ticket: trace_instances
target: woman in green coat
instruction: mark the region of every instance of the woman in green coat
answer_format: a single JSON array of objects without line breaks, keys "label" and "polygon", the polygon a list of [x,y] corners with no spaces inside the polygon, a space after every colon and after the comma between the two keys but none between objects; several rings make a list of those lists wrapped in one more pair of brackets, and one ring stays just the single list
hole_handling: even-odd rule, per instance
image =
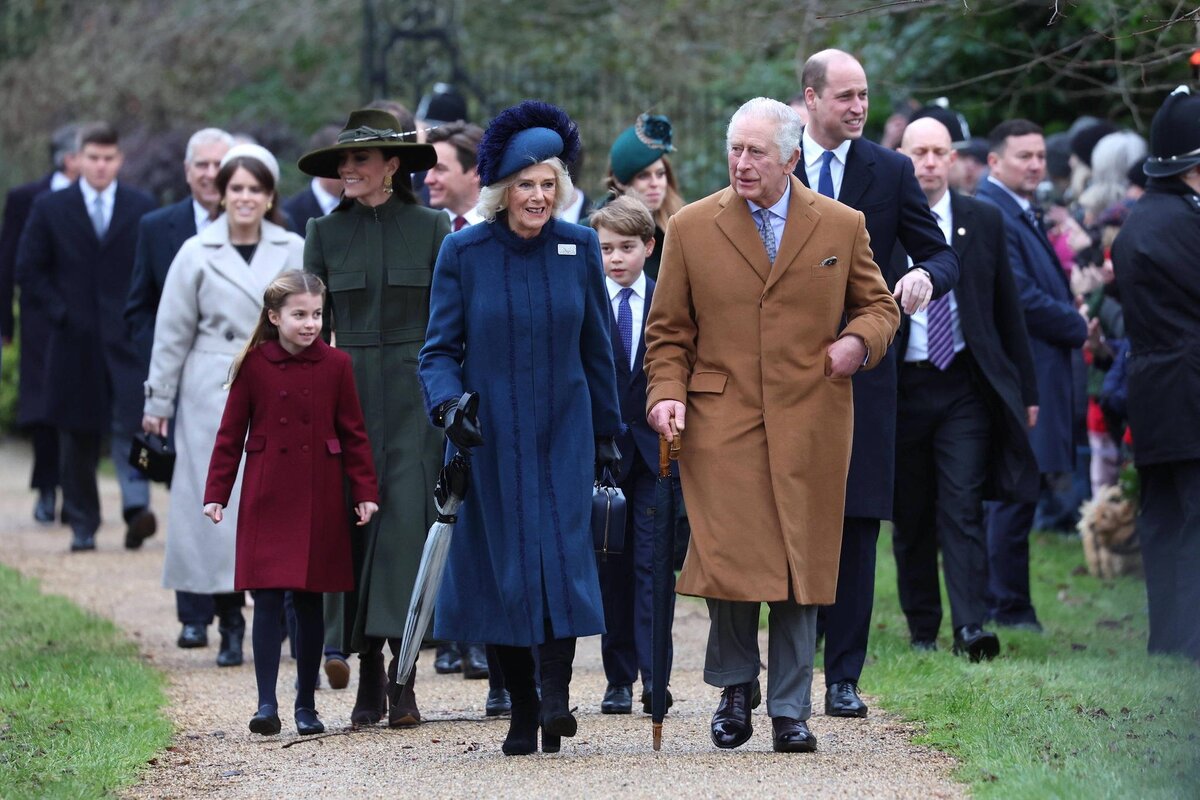
[{"label": "woman in green coat", "polygon": [[[308,221],[303,266],[326,282],[329,295],[327,314],[334,344],[351,356],[379,480],[380,509],[355,543],[356,592],[326,596],[327,645],[360,655],[358,696],[350,721],[357,725],[376,724],[386,712],[390,727],[419,724],[420,716],[413,691],[414,674],[404,686],[396,685],[396,657],[425,536],[435,516],[430,494],[443,460],[441,433],[428,425],[417,375],[417,358],[427,327],[432,270],[443,238],[450,232],[448,215],[419,206],[411,189],[410,173],[432,167],[437,161],[433,146],[415,143],[392,113],[366,108],[352,113],[336,144],[307,154],[298,161],[300,170],[315,177],[341,179],[344,201],[329,215]],[[386,675],[383,666],[383,645],[387,641],[394,656]]]}]

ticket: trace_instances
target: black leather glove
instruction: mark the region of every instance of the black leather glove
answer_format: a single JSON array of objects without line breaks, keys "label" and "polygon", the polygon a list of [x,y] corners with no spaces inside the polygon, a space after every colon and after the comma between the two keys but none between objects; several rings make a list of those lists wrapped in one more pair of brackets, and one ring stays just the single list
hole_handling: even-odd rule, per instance
[{"label": "black leather glove", "polygon": [[605,470],[609,471],[614,478],[618,474],[621,460],[621,454],[614,437],[608,436],[596,436],[595,441],[596,450],[595,465],[595,480],[599,483]]},{"label": "black leather glove", "polygon": [[479,420],[477,415],[478,405],[478,395],[474,393],[467,393],[457,400],[450,400],[443,404],[441,408],[444,429],[447,436],[456,447],[463,450],[482,445],[483,439]]}]

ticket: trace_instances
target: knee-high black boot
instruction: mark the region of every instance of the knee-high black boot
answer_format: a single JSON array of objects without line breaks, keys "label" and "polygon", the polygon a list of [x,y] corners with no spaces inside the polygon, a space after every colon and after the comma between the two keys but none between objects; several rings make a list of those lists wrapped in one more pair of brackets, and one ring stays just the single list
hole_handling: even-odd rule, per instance
[{"label": "knee-high black boot", "polygon": [[561,745],[560,737],[573,737],[577,730],[577,721],[570,711],[569,686],[572,674],[572,664],[576,647],[576,638],[549,639],[539,647],[542,689],[541,719],[543,752],[557,752]]},{"label": "knee-high black boot", "polygon": [[365,640],[364,649],[359,655],[359,684],[354,708],[351,715],[352,725],[373,725],[379,722],[387,712],[387,699],[386,695],[387,679],[384,667],[384,659],[382,650],[385,639],[368,636]]},{"label": "knee-high black boot", "polygon": [[495,654],[501,666],[506,688],[511,698],[511,713],[509,730],[501,749],[507,755],[526,755],[537,751],[537,730],[539,725],[540,705],[534,680],[534,666],[531,650],[523,647],[495,646]]}]

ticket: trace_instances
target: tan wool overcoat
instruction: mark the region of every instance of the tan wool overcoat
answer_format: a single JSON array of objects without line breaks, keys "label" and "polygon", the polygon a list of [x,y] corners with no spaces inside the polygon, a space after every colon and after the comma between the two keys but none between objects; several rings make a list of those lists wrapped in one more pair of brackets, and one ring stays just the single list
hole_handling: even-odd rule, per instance
[{"label": "tan wool overcoat", "polygon": [[826,348],[840,336],[859,335],[869,347],[867,369],[878,364],[899,325],[899,311],[872,257],[863,214],[806,188],[793,177],[786,226],[772,267],[746,201],[728,188],[682,209],[669,221],[659,278],[646,329],[647,409],[668,398],[686,404],[686,429],[680,467],[692,538],[677,588],[679,593],[735,601],[795,601],[802,604],[833,604],[835,597],[846,483],[852,441],[853,413],[851,380],[826,377]]}]

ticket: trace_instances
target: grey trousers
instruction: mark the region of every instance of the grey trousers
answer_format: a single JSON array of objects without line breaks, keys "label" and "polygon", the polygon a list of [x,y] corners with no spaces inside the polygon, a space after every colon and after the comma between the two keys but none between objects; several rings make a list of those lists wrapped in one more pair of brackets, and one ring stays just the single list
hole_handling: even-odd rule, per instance
[{"label": "grey trousers", "polygon": [[[815,651],[817,607],[788,601],[769,603],[767,712],[770,717],[780,716],[803,720],[811,718],[811,689]],[[758,627],[760,603],[707,599],[710,627],[704,674],[704,681],[712,686],[723,687],[756,681],[760,670]]]}]

